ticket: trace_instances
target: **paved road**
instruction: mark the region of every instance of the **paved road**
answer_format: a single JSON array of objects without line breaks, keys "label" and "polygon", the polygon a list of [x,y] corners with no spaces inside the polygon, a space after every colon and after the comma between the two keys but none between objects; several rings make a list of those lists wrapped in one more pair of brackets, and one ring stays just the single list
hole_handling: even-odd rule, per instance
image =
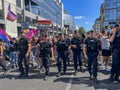
[{"label": "paved road", "polygon": [[107,80],[109,76],[109,72],[99,71],[98,78],[101,81],[99,82],[101,83],[97,84],[92,81],[90,81],[88,77],[89,75],[87,71],[85,72],[80,72],[76,75],[78,76],[74,76],[72,72],[73,72],[73,67],[69,67],[66,75],[62,76],[58,78],[56,76],[57,72],[57,68],[53,66],[50,70],[51,72],[49,79],[46,81],[43,80],[44,76],[44,73],[39,74],[36,70],[32,70],[31,74],[30,72],[30,77],[27,79],[16,79],[16,77],[19,73],[17,71],[13,71],[13,72],[7,74],[5,77],[1,76],[2,75],[2,71],[0,74],[0,90],[120,90],[120,83],[111,83]]}]

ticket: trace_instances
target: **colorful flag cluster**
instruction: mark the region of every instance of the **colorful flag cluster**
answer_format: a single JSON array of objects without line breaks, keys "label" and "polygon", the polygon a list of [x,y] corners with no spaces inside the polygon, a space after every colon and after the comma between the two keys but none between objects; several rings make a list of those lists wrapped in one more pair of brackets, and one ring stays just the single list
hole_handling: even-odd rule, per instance
[{"label": "colorful flag cluster", "polygon": [[7,43],[7,44],[11,43],[9,42],[13,40],[12,39],[11,36],[6,33],[5,32],[4,30],[0,28],[0,39],[1,39]]},{"label": "colorful flag cluster", "polygon": [[12,22],[16,20],[17,18],[18,20],[18,16],[14,14],[11,10],[11,7],[9,3],[8,10],[7,19],[11,21]]},{"label": "colorful flag cluster", "polygon": [[25,37],[29,39],[29,40],[38,33],[38,30],[34,29],[32,30],[26,29],[25,31],[24,29]]}]

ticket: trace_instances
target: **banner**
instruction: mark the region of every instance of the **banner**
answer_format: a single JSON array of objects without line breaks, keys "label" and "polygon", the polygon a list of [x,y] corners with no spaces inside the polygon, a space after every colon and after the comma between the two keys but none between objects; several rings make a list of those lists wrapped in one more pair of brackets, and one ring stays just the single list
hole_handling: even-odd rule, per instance
[{"label": "banner", "polygon": [[11,22],[15,21],[18,17],[18,16],[14,14],[11,10],[10,4],[9,3],[8,10],[7,19],[11,21]]}]

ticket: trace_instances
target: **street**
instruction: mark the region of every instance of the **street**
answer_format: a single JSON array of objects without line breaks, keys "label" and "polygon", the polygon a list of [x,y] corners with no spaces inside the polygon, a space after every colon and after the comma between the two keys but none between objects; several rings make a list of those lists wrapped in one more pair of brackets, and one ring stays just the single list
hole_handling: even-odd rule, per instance
[{"label": "street", "polygon": [[68,71],[67,71],[66,75],[64,75],[60,77],[56,77],[57,72],[57,68],[54,66],[53,65],[50,69],[50,75],[48,80],[46,81],[43,80],[44,76],[44,73],[39,74],[37,70],[32,70],[30,71],[30,75],[28,79],[16,79],[16,77],[20,74],[16,71],[13,71],[9,73],[7,73],[7,75],[3,77],[1,72],[0,75],[0,79],[1,77],[0,84],[0,90],[120,90],[120,84],[118,83],[111,83],[108,81],[109,75],[110,74],[106,72],[101,70],[101,71],[99,70],[98,78],[99,82],[98,84],[97,84],[92,81],[88,79],[89,75],[87,71],[83,72],[79,72],[75,77],[73,74],[73,67],[68,67]]}]

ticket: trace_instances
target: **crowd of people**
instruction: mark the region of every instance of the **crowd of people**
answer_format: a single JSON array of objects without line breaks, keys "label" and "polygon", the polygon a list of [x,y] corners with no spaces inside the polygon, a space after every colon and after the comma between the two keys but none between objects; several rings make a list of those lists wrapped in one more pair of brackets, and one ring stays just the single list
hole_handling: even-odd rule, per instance
[{"label": "crowd of people", "polygon": [[[49,76],[50,70],[51,61],[55,61],[58,68],[58,74],[55,76],[59,77],[62,75],[66,74],[67,68],[70,64],[73,64],[74,69],[74,73],[72,74],[76,75],[80,69],[80,71],[84,70],[84,66],[86,67],[90,75],[90,77],[89,75],[90,80],[95,80],[93,81],[98,82],[97,78],[98,68],[99,64],[98,61],[101,61],[101,65],[106,71],[111,71],[111,74],[109,80],[112,81],[118,81],[119,83],[120,69],[120,25],[116,24],[118,25],[115,25],[116,30],[115,30],[111,33],[110,33],[106,31],[102,31],[102,33],[96,33],[93,31],[88,32],[84,34],[81,34],[76,31],[75,30],[71,37],[71,35],[61,34],[58,36],[52,38],[47,35],[48,34],[43,34],[41,37],[35,36],[30,40],[29,41],[26,37],[25,39],[25,34],[22,32],[18,40],[14,38],[13,41],[10,41],[10,45],[6,45],[6,44],[1,38],[0,41],[0,65],[3,69],[4,70],[4,74],[8,71],[8,67],[6,63],[6,61],[10,61],[10,68],[14,69],[19,68],[20,74],[17,78],[29,77],[29,71],[30,63],[32,60],[32,65],[34,66],[33,62],[36,62],[37,68],[41,69],[40,70],[44,68],[45,72],[45,76],[44,80],[47,80]],[[112,65],[109,64],[112,63]]]}]

